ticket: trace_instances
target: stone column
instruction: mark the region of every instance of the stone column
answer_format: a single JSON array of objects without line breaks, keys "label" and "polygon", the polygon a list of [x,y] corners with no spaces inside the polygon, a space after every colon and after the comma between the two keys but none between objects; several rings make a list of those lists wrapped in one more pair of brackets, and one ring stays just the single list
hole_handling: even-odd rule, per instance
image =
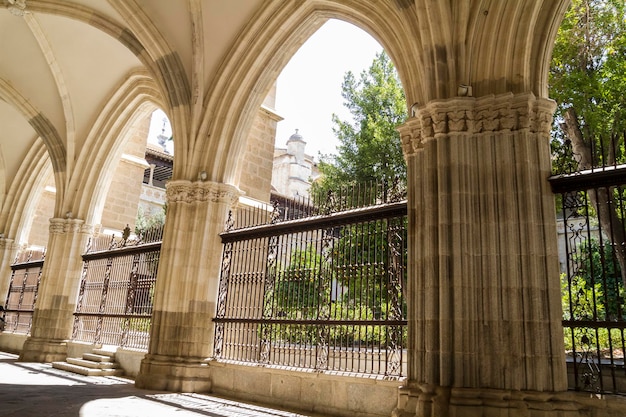
[{"label": "stone column", "polygon": [[409,241],[408,290],[409,348],[408,383],[400,391],[396,416],[442,417],[446,416],[555,416],[572,407],[563,396],[567,388],[561,309],[554,199],[547,180],[550,173],[549,131],[555,103],[529,94],[458,98],[432,102],[419,109],[416,115],[400,128],[408,167],[409,201]]},{"label": "stone column", "polygon": [[221,241],[218,234],[223,230],[229,208],[237,201],[239,190],[232,186],[210,182],[171,181],[167,186],[167,218],[157,276],[149,352],[142,362],[140,372],[136,379],[136,386],[149,389],[194,392],[210,390],[210,377],[206,360],[212,355],[214,331],[212,319],[215,315],[221,258]]},{"label": "stone column", "polygon": [[12,273],[11,266],[19,249],[19,245],[15,243],[13,239],[1,237],[0,240],[0,304],[4,307],[7,297]]},{"label": "stone column", "polygon": [[41,278],[37,301],[35,308],[31,330],[31,335],[26,341],[20,356],[20,361],[50,362],[64,360],[67,354],[67,340],[71,337],[73,322],[73,314],[76,308],[77,297],[81,275],[82,257],[87,240],[91,233],[91,227],[85,225],[83,220],[75,219],[51,218],[50,223],[50,238]]}]

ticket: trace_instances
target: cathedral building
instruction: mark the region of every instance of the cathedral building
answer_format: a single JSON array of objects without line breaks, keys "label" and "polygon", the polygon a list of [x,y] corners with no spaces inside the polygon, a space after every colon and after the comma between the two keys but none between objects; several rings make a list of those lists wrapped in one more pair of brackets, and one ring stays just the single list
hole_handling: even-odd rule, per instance
[{"label": "cathedral building", "polygon": [[[125,293],[129,301],[111,316],[134,313],[137,320],[116,325],[126,343],[142,332],[150,336],[146,344],[133,351],[135,385],[140,388],[184,392],[209,392],[327,415],[380,417],[518,416],[541,417],[624,416],[626,400],[613,394],[593,395],[571,390],[564,342],[554,198],[551,188],[550,133],[555,105],[548,95],[548,71],[556,33],[569,4],[568,0],[388,0],[372,1],[350,0],[2,0],[0,8],[0,168],[0,295],[9,290],[15,257],[25,241],[47,248],[28,334],[0,333],[0,349],[19,352],[21,361],[54,362],[71,357],[81,330],[112,331],[95,323],[76,326],[78,305],[85,305],[84,259],[96,261],[99,254],[83,255],[88,240],[106,228],[121,230],[135,219],[144,172],[153,165],[152,185],[157,178],[159,154],[146,163],[146,120],[155,109],[163,109],[171,123],[174,142],[172,174],[165,187],[167,211],[163,238],[150,249],[159,253],[158,262],[132,273],[133,291],[110,290],[109,298]],[[349,297],[371,303],[361,308],[346,304],[340,312],[336,299],[316,312],[317,318],[339,317],[309,332],[302,327],[313,321],[308,310],[329,292],[327,263],[302,257],[301,274],[275,273],[287,263],[275,256],[276,245],[267,226],[224,232],[230,214],[244,203],[269,202],[274,156],[283,170],[275,191],[290,197],[301,194],[317,173],[297,131],[289,140],[284,154],[274,155],[275,125],[281,119],[264,100],[272,96],[277,76],[304,42],[329,19],[341,19],[366,31],[382,45],[396,67],[404,89],[409,117],[399,128],[407,169],[407,197],[385,207],[394,217],[406,216],[406,233],[395,233],[387,221],[382,247],[386,255],[358,268],[347,266],[338,272],[359,282],[364,271],[380,271],[378,277],[407,264],[403,277]],[[345,218],[319,230],[323,256],[331,255],[328,245]],[[371,373],[331,370],[331,360],[345,368],[348,350],[355,365],[366,364]],[[253,243],[239,255],[229,245],[247,233]],[[229,317],[238,330],[234,336],[226,325],[229,303],[239,300],[238,310]],[[386,339],[371,330],[384,317],[389,320]],[[381,298],[405,300],[395,310],[380,308]],[[252,282],[223,298],[225,288],[246,278]],[[406,237],[406,256],[397,255],[394,238]],[[156,271],[156,285],[142,288],[148,273]],[[280,226],[285,233],[298,232],[298,221]],[[362,227],[356,228],[351,242],[363,242]],[[349,214],[365,218],[374,212],[354,210]],[[263,262],[246,261],[254,253],[262,255]],[[227,271],[235,275],[231,283],[220,279]],[[304,293],[309,304],[294,307]],[[373,339],[378,344],[358,357]],[[272,363],[279,349],[283,364]],[[257,262],[260,273],[245,269]],[[252,317],[243,325],[238,314]],[[140,306],[137,293],[149,300]],[[132,198],[135,210],[124,209]],[[132,174],[137,183],[124,182]]]}]

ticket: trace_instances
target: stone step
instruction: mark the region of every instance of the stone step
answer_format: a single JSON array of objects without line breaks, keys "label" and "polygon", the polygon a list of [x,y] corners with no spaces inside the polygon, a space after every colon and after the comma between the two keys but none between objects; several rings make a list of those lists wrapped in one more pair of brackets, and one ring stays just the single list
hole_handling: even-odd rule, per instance
[{"label": "stone step", "polygon": [[76,358],[67,358],[66,361],[70,364],[81,366],[94,369],[116,369],[120,366],[115,362],[99,362],[82,359]]},{"label": "stone step", "polygon": [[96,348],[92,350],[91,353],[104,356],[107,356],[114,359],[116,351],[104,348]]},{"label": "stone step", "polygon": [[67,362],[53,362],[52,365],[53,368],[71,372],[86,376],[119,376],[123,374],[123,370],[119,369],[97,369],[71,364]]},{"label": "stone step", "polygon": [[100,354],[94,353],[84,353],[82,359],[91,361],[96,362],[110,362],[114,361],[114,356]]}]

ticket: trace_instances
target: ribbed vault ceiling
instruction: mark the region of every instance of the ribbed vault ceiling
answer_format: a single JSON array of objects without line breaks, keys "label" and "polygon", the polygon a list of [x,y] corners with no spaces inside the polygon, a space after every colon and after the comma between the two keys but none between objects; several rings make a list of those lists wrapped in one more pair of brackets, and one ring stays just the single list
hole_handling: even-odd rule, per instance
[{"label": "ribbed vault ceiling", "polygon": [[357,0],[0,0],[0,184],[1,228],[12,197],[29,184],[22,179],[42,164],[42,152],[27,151],[45,147],[54,168],[57,197],[56,216],[70,211],[85,218],[97,189],[104,187],[116,151],[121,149],[120,141],[139,112],[149,112],[144,103],[162,107],[170,118],[176,143],[175,179],[194,180],[199,172],[208,172],[210,181],[235,183],[242,150],[255,113],[284,65],[305,40],[329,18],[344,19],[363,28],[380,41],[395,62],[407,93],[408,105],[456,97],[459,84],[473,85],[475,96],[530,92],[541,97],[546,94],[546,67],[551,51],[551,43],[568,0],[523,0],[504,2],[497,0],[384,0],[368,2]]},{"label": "ribbed vault ceiling", "polygon": [[[159,47],[140,55],[130,49],[113,34],[117,32],[133,33],[133,18],[120,0],[77,0],[73,1],[51,0],[0,0],[0,172],[4,171],[5,186],[7,191],[28,151],[42,136],[35,126],[45,126],[45,130],[54,130],[61,143],[47,144],[66,155],[64,180],[69,183],[73,169],[97,120],[102,114],[106,104],[133,71],[144,70],[153,75],[156,66],[151,60],[158,61]],[[141,8],[169,49],[177,52],[188,79],[192,79],[193,66],[191,37],[194,8],[202,10],[204,57],[202,77],[205,85],[244,24],[258,7],[259,0],[212,1],[202,0],[137,0],[134,4]],[[36,114],[38,123],[32,123]]]}]

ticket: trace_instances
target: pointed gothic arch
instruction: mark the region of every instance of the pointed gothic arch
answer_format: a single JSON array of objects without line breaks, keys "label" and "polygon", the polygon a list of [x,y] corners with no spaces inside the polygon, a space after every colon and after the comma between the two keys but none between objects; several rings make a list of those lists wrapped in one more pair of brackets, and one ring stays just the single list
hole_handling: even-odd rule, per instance
[{"label": "pointed gothic arch", "polygon": [[[403,15],[391,4],[378,4],[382,12],[374,16],[368,6],[357,3],[349,6],[330,1],[311,1],[304,4],[268,4],[263,7],[238,41],[216,79],[209,89],[212,100],[208,102],[199,137],[205,139],[197,141],[193,154],[193,164],[186,166],[187,172],[175,171],[175,176],[193,178],[198,174],[191,170],[207,171],[211,180],[228,183],[236,183],[239,156],[242,152],[249,129],[257,110],[280,72],[292,56],[312,34],[331,18],[345,21],[362,29],[378,40],[388,52],[395,63],[400,63],[404,68],[408,67],[408,59],[400,53],[403,45],[408,46],[409,37],[394,32],[394,26],[403,26]],[[398,68],[401,81],[419,79],[419,71],[402,71]],[[411,91],[407,89],[407,96],[412,97]]]}]

